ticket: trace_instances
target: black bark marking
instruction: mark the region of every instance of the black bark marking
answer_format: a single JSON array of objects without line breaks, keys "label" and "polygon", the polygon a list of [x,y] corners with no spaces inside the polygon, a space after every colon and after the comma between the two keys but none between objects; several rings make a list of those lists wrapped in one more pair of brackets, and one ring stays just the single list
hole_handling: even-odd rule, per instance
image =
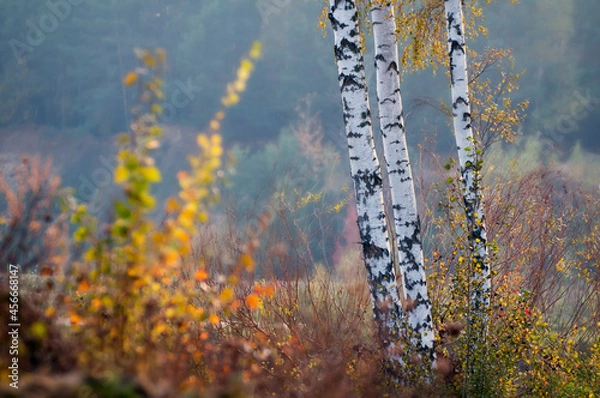
[{"label": "black bark marking", "polygon": [[345,38],[343,38],[340,42],[339,46],[343,49],[347,49],[353,54],[359,54],[360,52],[360,47],[354,42],[356,41],[351,41]]},{"label": "black bark marking", "polygon": [[363,254],[365,258],[372,259],[380,259],[387,255],[388,251],[385,249],[379,247],[370,242],[363,242],[362,247],[363,245]]},{"label": "black bark marking", "polygon": [[465,47],[458,42],[459,41],[453,40],[451,42],[450,56],[451,55],[456,51],[460,51],[464,54],[465,53],[464,48]]},{"label": "black bark marking", "polygon": [[399,122],[394,122],[392,123],[386,124],[384,127],[385,130],[390,129],[394,127],[397,127],[399,129],[403,129],[403,124]]},{"label": "black bark marking", "polygon": [[361,172],[357,173],[354,177],[355,183],[359,186],[364,186],[364,188],[369,195],[373,195],[382,188],[382,184],[383,185],[381,176],[379,174],[379,170],[373,170],[375,171],[364,173],[366,172]]},{"label": "black bark marking", "polygon": [[391,71],[389,70],[393,70],[397,73],[399,73],[397,63],[394,61],[392,61],[389,65],[387,69],[387,72]]},{"label": "black bark marking", "polygon": [[[346,24],[339,22],[333,15],[334,9],[333,7],[329,13],[328,12],[328,17],[332,25],[333,30],[337,30],[346,28],[347,26]],[[336,6],[337,8],[337,3]]]},{"label": "black bark marking", "polygon": [[345,59],[344,56],[343,49],[338,46],[334,46],[334,52],[335,58],[337,61]]},{"label": "black bark marking", "polygon": [[453,105],[453,108],[456,109],[458,108],[459,104],[462,104],[466,106],[469,106],[469,103],[467,99],[461,96],[458,96]]},{"label": "black bark marking", "polygon": [[[452,13],[447,15],[447,23],[449,28],[449,30],[454,22],[454,14]],[[448,0],[446,0],[447,3]]]},{"label": "black bark marking", "polygon": [[350,75],[340,74],[338,79],[342,82],[341,85],[341,89],[343,90],[347,89],[350,90],[353,86],[356,90],[360,90],[364,88],[364,85],[360,82],[359,81],[357,76],[355,75]]}]

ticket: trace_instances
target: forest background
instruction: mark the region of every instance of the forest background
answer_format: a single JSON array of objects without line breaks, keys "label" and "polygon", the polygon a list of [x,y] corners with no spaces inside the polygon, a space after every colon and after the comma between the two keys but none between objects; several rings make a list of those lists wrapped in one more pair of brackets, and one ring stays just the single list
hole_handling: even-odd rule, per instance
[{"label": "forest background", "polygon": [[[169,67],[164,77],[166,100],[160,122],[168,128],[158,161],[168,175],[183,167],[193,132],[203,128],[218,107],[222,90],[234,73],[240,54],[257,38],[264,44],[264,55],[243,100],[224,120],[222,133],[228,148],[238,147],[239,174],[233,186],[236,191],[255,199],[279,170],[274,170],[275,156],[293,165],[283,146],[276,150],[268,145],[284,139],[298,123],[299,111],[322,127],[323,142],[345,154],[342,119],[330,40],[318,26],[322,5],[316,1],[259,0],[203,1],[81,1],[67,9],[59,8],[55,18],[49,2],[27,1],[1,3],[0,54],[0,166],[5,172],[19,163],[20,153],[41,153],[54,158],[54,165],[66,184],[75,188],[78,199],[98,202],[98,212],[108,192],[102,171],[114,150],[114,137],[129,127],[129,111],[137,93],[123,89],[121,77],[136,65],[133,47],[168,49]],[[485,24],[489,30],[488,37],[479,37],[471,47],[481,52],[488,47],[512,49],[516,73],[525,70],[519,91],[513,94],[515,103],[527,99],[531,102],[520,133],[541,143],[545,158],[554,157],[563,161],[572,156],[586,156],[600,153],[597,130],[600,100],[600,57],[596,51],[600,43],[598,3],[591,0],[531,0],[518,6],[501,2],[487,7]],[[409,127],[408,143],[413,150],[427,138],[443,153],[451,153],[453,138],[448,132],[447,116],[426,105],[430,100],[447,100],[447,80],[443,69],[434,74],[429,70],[404,76],[402,88]],[[372,71],[367,79],[375,79]],[[366,51],[372,58],[372,48]]]},{"label": "forest background", "polygon": [[[40,1],[0,2],[0,165],[8,217],[0,218],[2,225],[12,227],[16,196],[38,217],[16,229],[2,229],[3,255],[27,271],[48,273],[39,265],[54,261],[74,270],[65,290],[68,300],[47,308],[46,298],[61,302],[36,277],[22,279],[25,293],[41,310],[26,333],[28,344],[50,345],[47,357],[26,359],[32,373],[47,362],[65,372],[71,350],[83,368],[97,352],[105,354],[91,374],[102,376],[107,369],[132,377],[148,391],[161,388],[151,375],[162,370],[159,361],[146,370],[135,360],[120,357],[123,347],[143,347],[144,354],[175,365],[189,353],[190,360],[167,382],[174,391],[196,386],[238,388],[231,371],[239,366],[243,380],[254,380],[257,393],[276,391],[326,392],[329,385],[368,393],[381,374],[376,371],[379,358],[372,339],[353,207],[341,108],[329,29],[321,27],[323,3],[309,0],[208,1]],[[487,35],[480,35],[470,47],[483,54],[487,48],[511,48],[520,89],[504,86],[513,104],[528,103],[525,120],[507,121],[514,129],[486,151],[484,174],[495,275],[494,331],[488,343],[499,353],[493,361],[483,360],[498,395],[564,392],[568,396],[597,394],[598,342],[598,193],[600,178],[600,141],[597,134],[600,100],[599,5],[591,0],[531,0],[519,5],[497,2],[485,9]],[[422,217],[424,244],[440,355],[452,359],[439,372],[450,381],[449,395],[469,389],[458,369],[468,356],[452,339],[461,334],[460,320],[465,290],[458,277],[465,247],[452,163],[455,145],[443,105],[449,100],[448,79],[442,64],[436,69],[404,74],[402,84],[408,135]],[[181,264],[201,267],[197,270],[183,267],[166,279],[161,271],[149,277],[147,288],[182,280],[198,283],[194,290],[161,290],[156,319],[148,319],[143,311],[153,298],[136,296],[137,274],[123,253],[139,249],[138,265],[179,263],[170,245],[147,245],[142,238],[152,225],[162,232],[153,238],[184,246],[181,236],[194,236],[193,252],[181,255]],[[161,71],[162,113],[156,116],[165,133],[159,145],[150,139],[155,128],[129,112],[148,93],[126,87],[151,77],[138,66],[154,68],[164,53],[153,56],[132,48],[166,48],[167,68]],[[189,169],[185,156],[197,154],[196,140],[203,151],[196,161],[192,175],[215,175],[197,187],[213,207],[198,210],[199,228],[188,230],[188,217],[171,218],[188,208],[166,201],[181,186],[195,184],[179,171]],[[129,130],[141,136],[141,167],[141,201],[132,197],[132,174],[118,167],[128,155],[115,159],[117,135]],[[59,175],[76,201],[89,204],[86,210],[70,202],[72,225],[62,230],[68,219],[49,198],[64,197],[44,167],[34,158],[21,159],[27,152],[53,158],[51,172]],[[206,311],[183,309],[182,322],[201,320],[200,329],[173,327],[173,310],[183,297]],[[511,71],[509,58],[484,69],[492,87]],[[116,284],[94,283],[103,279],[85,267],[105,260],[124,267],[98,271]],[[222,114],[224,88],[238,83],[243,94]],[[259,41],[263,56],[244,70],[238,61]],[[53,344],[54,331],[72,328],[78,337]],[[106,333],[122,336],[114,347],[98,339]],[[103,259],[99,249],[122,239],[124,252],[118,244]],[[221,142],[229,158],[220,171],[214,161],[223,154]],[[218,132],[223,138],[196,138],[199,131]],[[31,190],[11,197],[11,189],[19,185]],[[373,63],[370,40],[365,40],[368,65]],[[120,223],[134,218],[135,228],[122,230]],[[19,236],[24,247],[12,247],[11,237]],[[139,311],[120,312],[128,301]],[[230,339],[232,335],[252,342],[252,346]],[[158,169],[145,156],[150,148]],[[367,77],[372,88],[375,73],[368,69]],[[200,367],[193,351],[204,354]],[[171,357],[175,346],[184,356]],[[80,328],[86,321],[98,328]],[[495,104],[507,104],[500,94]],[[268,281],[283,281],[276,289]]]}]

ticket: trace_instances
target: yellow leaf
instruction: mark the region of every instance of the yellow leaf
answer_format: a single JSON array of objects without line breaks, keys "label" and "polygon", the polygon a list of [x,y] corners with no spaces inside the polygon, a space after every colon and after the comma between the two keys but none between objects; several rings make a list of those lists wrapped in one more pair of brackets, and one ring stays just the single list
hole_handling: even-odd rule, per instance
[{"label": "yellow leaf", "polygon": [[146,51],[142,60],[143,64],[148,67],[150,68],[154,68],[156,66],[157,62],[155,58],[149,53],[151,52]]},{"label": "yellow leaf", "polygon": [[169,250],[164,254],[164,258],[165,264],[169,267],[171,267],[177,265],[180,259],[180,257],[176,250]]},{"label": "yellow leaf", "polygon": [[175,310],[173,308],[169,308],[165,311],[165,315],[167,319],[173,318],[175,315]]},{"label": "yellow leaf", "polygon": [[215,157],[220,157],[223,153],[223,148],[220,146],[213,146],[211,150],[211,155]]},{"label": "yellow leaf", "polygon": [[212,143],[212,145],[217,146],[221,146],[222,142],[222,138],[221,135],[217,134],[212,134],[210,138]]},{"label": "yellow leaf", "polygon": [[248,59],[242,59],[240,66],[240,69],[250,72],[254,69],[254,64]]},{"label": "yellow leaf", "polygon": [[115,169],[114,175],[114,179],[115,183],[121,183],[126,181],[129,177],[129,172],[125,166],[121,165]]},{"label": "yellow leaf", "polygon": [[163,110],[162,106],[161,106],[158,104],[153,104],[151,110],[152,113],[160,115],[161,113],[162,115]]},{"label": "yellow leaf", "polygon": [[161,63],[165,63],[167,58],[166,50],[163,48],[157,48],[156,51],[157,56],[159,60]]},{"label": "yellow leaf", "polygon": [[232,105],[234,105],[238,103],[240,99],[239,95],[235,93],[233,93],[228,96],[228,102]]},{"label": "yellow leaf", "polygon": [[155,167],[146,167],[141,169],[141,174],[150,182],[160,182],[161,180],[161,174],[159,169]]},{"label": "yellow leaf", "polygon": [[220,321],[220,320],[219,316],[212,314],[214,315],[210,315],[209,320],[210,323],[214,325],[218,324]]},{"label": "yellow leaf", "polygon": [[202,212],[198,214],[198,219],[200,223],[204,224],[208,222],[208,214],[204,212]]},{"label": "yellow leaf", "polygon": [[259,41],[255,41],[252,45],[249,55],[250,57],[251,58],[255,60],[261,57],[262,49],[262,43]]},{"label": "yellow leaf", "polygon": [[146,208],[150,209],[154,208],[155,204],[155,198],[145,192],[141,192],[143,193],[140,193],[139,198],[142,203]]},{"label": "yellow leaf", "polygon": [[205,134],[199,134],[197,137],[197,145],[204,149],[208,148],[210,145],[208,138]]},{"label": "yellow leaf", "polygon": [[47,335],[47,330],[46,325],[42,322],[39,321],[32,324],[30,330],[33,335],[41,339],[44,339]]},{"label": "yellow leaf", "polygon": [[220,122],[218,120],[212,119],[210,123],[210,128],[215,131],[218,131],[220,128]]},{"label": "yellow leaf", "polygon": [[229,288],[231,287],[227,287],[221,291],[219,298],[222,302],[228,303],[232,301],[234,297],[234,294],[233,289]]},{"label": "yellow leaf", "polygon": [[237,72],[237,78],[238,80],[234,83],[233,88],[238,91],[244,91],[242,90],[237,90],[236,85],[240,83],[244,85],[245,88],[245,82],[249,79],[250,75],[250,71],[249,69],[239,68]]},{"label": "yellow leaf", "polygon": [[145,234],[139,231],[136,231],[132,232],[132,240],[135,245],[139,247],[140,246],[141,246],[145,243],[146,239],[146,238]]},{"label": "yellow leaf", "polygon": [[236,91],[241,92],[245,91],[246,87],[246,82],[243,80],[239,80],[234,83],[234,89],[235,87]]},{"label": "yellow leaf", "polygon": [[189,210],[185,210],[180,213],[180,214],[177,219],[178,223],[184,227],[190,228],[193,227],[194,223],[194,212]]},{"label": "yellow leaf", "polygon": [[240,264],[249,272],[253,271],[254,267],[255,264],[253,258],[248,253],[244,254],[240,257]]},{"label": "yellow leaf", "polygon": [[126,86],[130,86],[136,83],[138,79],[138,74],[134,72],[129,72],[123,79],[123,84]]},{"label": "yellow leaf", "polygon": [[96,260],[97,256],[97,254],[96,249],[92,247],[86,251],[84,255],[84,259],[87,261],[92,261]]},{"label": "yellow leaf", "polygon": [[190,242],[190,237],[188,233],[181,229],[176,229],[173,233],[173,234],[178,241],[183,244],[186,244]]}]

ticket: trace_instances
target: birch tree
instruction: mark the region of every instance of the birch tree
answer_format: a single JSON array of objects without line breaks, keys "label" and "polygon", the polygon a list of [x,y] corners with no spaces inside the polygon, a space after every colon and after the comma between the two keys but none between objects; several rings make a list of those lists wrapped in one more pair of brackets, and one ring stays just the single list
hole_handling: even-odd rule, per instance
[{"label": "birch tree", "polygon": [[397,344],[401,331],[402,315],[386,220],[383,196],[383,183],[379,160],[375,150],[365,74],[357,7],[354,0],[330,0],[329,18],[334,32],[334,50],[343,107],[343,114],[348,145],[351,173],[354,184],[359,229],[374,315],[378,330],[379,339],[385,351],[386,358],[394,365],[403,365],[401,352]]},{"label": "birch tree", "polygon": [[426,277],[423,265],[423,256],[421,239],[420,224],[406,138],[399,74],[400,70],[396,37],[396,22],[394,10],[390,1],[375,1],[371,9],[372,28],[375,47],[375,61],[380,132],[382,137],[389,184],[391,193],[393,221],[398,262],[400,266],[403,297],[407,305],[406,314],[411,343],[419,352],[426,352],[433,361],[434,357],[433,343],[434,339],[431,311],[431,302],[428,296]]},{"label": "birch tree", "polygon": [[491,290],[490,269],[487,247],[485,220],[482,204],[481,179],[480,175],[481,165],[481,154],[474,139],[471,122],[471,112],[468,82],[466,45],[464,31],[462,0],[444,0],[450,68],[453,125],[456,141],[461,177],[461,187],[466,216],[469,244],[472,254],[470,264],[473,277],[473,287],[471,292],[472,310],[469,316],[469,324],[478,323],[482,326],[486,323]]}]

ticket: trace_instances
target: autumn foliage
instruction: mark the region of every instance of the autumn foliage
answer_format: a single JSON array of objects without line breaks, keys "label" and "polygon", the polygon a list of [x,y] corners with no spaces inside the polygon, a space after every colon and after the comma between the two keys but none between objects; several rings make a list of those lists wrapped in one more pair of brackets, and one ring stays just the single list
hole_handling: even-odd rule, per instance
[{"label": "autumn foliage", "polygon": [[[220,199],[220,189],[231,165],[219,133],[229,108],[238,102],[262,50],[257,42],[241,62],[204,134],[197,135],[198,154],[189,158],[189,170],[163,177],[152,155],[160,146],[162,131],[158,121],[166,54],[162,51],[136,50],[141,66],[124,77],[124,85],[138,90],[140,100],[129,132],[120,136],[114,180],[121,190],[109,217],[94,218],[83,204],[74,202],[38,158],[25,159],[14,184],[0,176],[3,211],[0,218],[0,259],[21,263],[21,305],[22,383],[19,392],[2,387],[2,396],[120,397],[305,396],[317,397],[378,396],[550,396],[587,397],[600,395],[600,304],[599,251],[600,205],[596,194],[552,167],[486,169],[487,209],[494,268],[492,306],[485,344],[478,352],[468,352],[470,333],[466,328],[470,276],[463,266],[469,253],[456,176],[449,164],[423,150],[433,170],[421,169],[420,181],[428,279],[432,301],[438,358],[436,370],[427,378],[412,377],[413,385],[400,388],[382,371],[363,268],[355,242],[336,243],[335,264],[328,266],[311,252],[312,236],[302,225],[326,229],[330,220],[344,213],[348,198],[325,203],[325,193],[294,190],[295,197],[276,191],[268,208],[258,211],[243,228],[236,224],[234,211],[215,220],[211,209]],[[300,129],[297,138],[301,155],[324,161],[322,142],[312,132]],[[180,190],[159,209],[152,189],[163,178],[177,178]],[[3,278],[0,293],[2,319],[8,319],[6,283]],[[6,381],[8,355],[2,340],[0,377]],[[465,375],[465,363],[477,363],[485,372]],[[21,247],[33,248],[28,257],[16,257]],[[311,167],[331,167],[314,162]],[[473,385],[486,387],[473,392]]]}]

